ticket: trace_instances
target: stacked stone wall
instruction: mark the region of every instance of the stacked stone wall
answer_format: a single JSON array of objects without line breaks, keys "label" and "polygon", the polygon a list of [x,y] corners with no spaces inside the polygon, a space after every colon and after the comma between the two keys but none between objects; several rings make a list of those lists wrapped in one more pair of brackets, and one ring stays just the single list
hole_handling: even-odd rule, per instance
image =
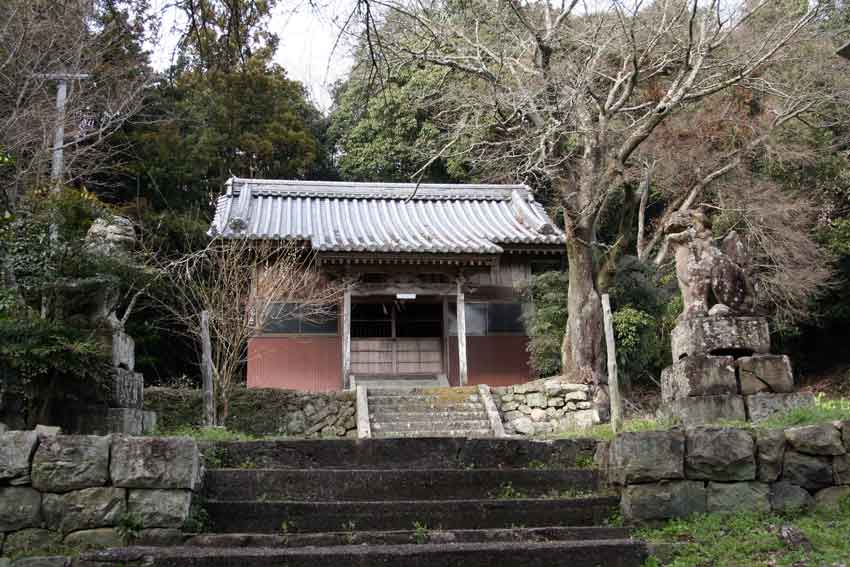
[{"label": "stacked stone wall", "polygon": [[[322,438],[357,437],[356,412],[356,397],[353,391],[317,393],[288,390],[235,388],[229,397],[229,414],[225,424],[228,429],[256,436],[291,436],[313,438]],[[159,431],[170,431],[180,427],[197,427],[203,424],[203,398],[201,390],[168,388],[147,388],[144,393],[145,409],[157,412]]]},{"label": "stacked stone wall", "polygon": [[0,434],[0,556],[12,556],[25,552],[62,545],[75,548],[119,546],[127,542],[124,537],[131,535],[136,542],[178,540],[182,538],[181,528],[189,517],[193,493],[200,485],[199,451],[195,442],[187,438],[109,436],[41,435],[35,431],[10,431]]},{"label": "stacked stone wall", "polygon": [[609,483],[621,487],[621,510],[625,520],[639,522],[663,520],[707,512],[755,511],[784,513],[816,506],[836,506],[839,500],[850,494],[850,421],[779,429],[756,430],[702,426],[685,429],[620,434],[598,453]]},{"label": "stacked stone wall", "polygon": [[492,395],[500,414],[507,434],[524,435],[546,434],[589,427],[599,421],[598,414],[593,405],[589,385],[567,383],[558,378],[548,378],[513,386],[491,388]]}]

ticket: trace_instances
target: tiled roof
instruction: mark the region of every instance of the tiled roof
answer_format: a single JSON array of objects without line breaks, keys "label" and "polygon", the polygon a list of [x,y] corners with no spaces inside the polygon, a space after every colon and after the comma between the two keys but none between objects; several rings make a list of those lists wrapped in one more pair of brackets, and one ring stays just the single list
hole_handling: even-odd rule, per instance
[{"label": "tiled roof", "polygon": [[524,185],[419,184],[330,182],[247,179],[232,178],[228,181],[225,194],[219,198],[211,232],[230,238],[281,239],[309,241],[313,249],[321,251],[431,253],[501,253],[504,245],[561,245],[565,237]]}]

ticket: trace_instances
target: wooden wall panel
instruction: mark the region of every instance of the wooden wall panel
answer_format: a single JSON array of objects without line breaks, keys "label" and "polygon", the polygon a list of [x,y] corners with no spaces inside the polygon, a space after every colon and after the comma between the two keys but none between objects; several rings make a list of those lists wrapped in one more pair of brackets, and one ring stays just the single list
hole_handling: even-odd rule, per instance
[{"label": "wooden wall panel", "polygon": [[[524,336],[506,335],[504,336],[467,336],[468,368],[468,384],[486,384],[492,386],[502,386],[523,383],[530,380],[531,372],[528,363],[528,354],[525,350],[529,339]],[[450,372],[448,377],[452,386],[459,385],[457,337],[449,337]]]},{"label": "wooden wall panel", "polygon": [[248,345],[247,382],[248,388],[273,388],[294,389],[310,391],[329,391],[342,389],[342,356],[339,336],[317,336],[259,337],[250,339]]}]

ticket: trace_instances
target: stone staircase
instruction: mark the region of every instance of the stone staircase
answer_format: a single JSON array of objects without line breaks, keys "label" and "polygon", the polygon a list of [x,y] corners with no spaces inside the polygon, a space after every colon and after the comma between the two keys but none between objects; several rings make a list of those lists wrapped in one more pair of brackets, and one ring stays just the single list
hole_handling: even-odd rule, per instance
[{"label": "stone staircase", "polygon": [[368,406],[371,436],[375,438],[453,437],[496,437],[495,425],[488,414],[484,398],[490,394],[474,386],[457,388],[443,387],[433,388],[383,389],[367,389]]},{"label": "stone staircase", "polygon": [[491,566],[639,567],[647,556],[644,544],[629,537],[629,529],[604,525],[618,509],[619,497],[605,491],[595,470],[577,466],[589,462],[596,443],[588,440],[560,440],[546,443],[519,439],[488,439],[431,438],[219,443],[204,450],[214,456],[216,467],[206,469],[202,505],[208,517],[207,533],[190,536],[179,546],[117,548],[83,555],[77,562],[80,567],[146,566],[193,567],[313,567],[317,565],[418,567]]}]

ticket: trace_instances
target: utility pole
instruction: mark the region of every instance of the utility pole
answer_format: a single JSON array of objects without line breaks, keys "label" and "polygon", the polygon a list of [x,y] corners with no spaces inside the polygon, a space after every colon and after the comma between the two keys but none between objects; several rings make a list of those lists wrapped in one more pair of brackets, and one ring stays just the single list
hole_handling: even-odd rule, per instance
[{"label": "utility pole", "polygon": [[36,77],[57,81],[57,92],[56,103],[57,117],[54,135],[51,174],[51,179],[53,183],[53,190],[58,191],[63,177],[64,169],[64,157],[63,153],[64,143],[64,125],[66,113],[67,85],[69,80],[82,80],[90,78],[90,75],[85,73],[57,73],[53,74],[38,74]]}]

